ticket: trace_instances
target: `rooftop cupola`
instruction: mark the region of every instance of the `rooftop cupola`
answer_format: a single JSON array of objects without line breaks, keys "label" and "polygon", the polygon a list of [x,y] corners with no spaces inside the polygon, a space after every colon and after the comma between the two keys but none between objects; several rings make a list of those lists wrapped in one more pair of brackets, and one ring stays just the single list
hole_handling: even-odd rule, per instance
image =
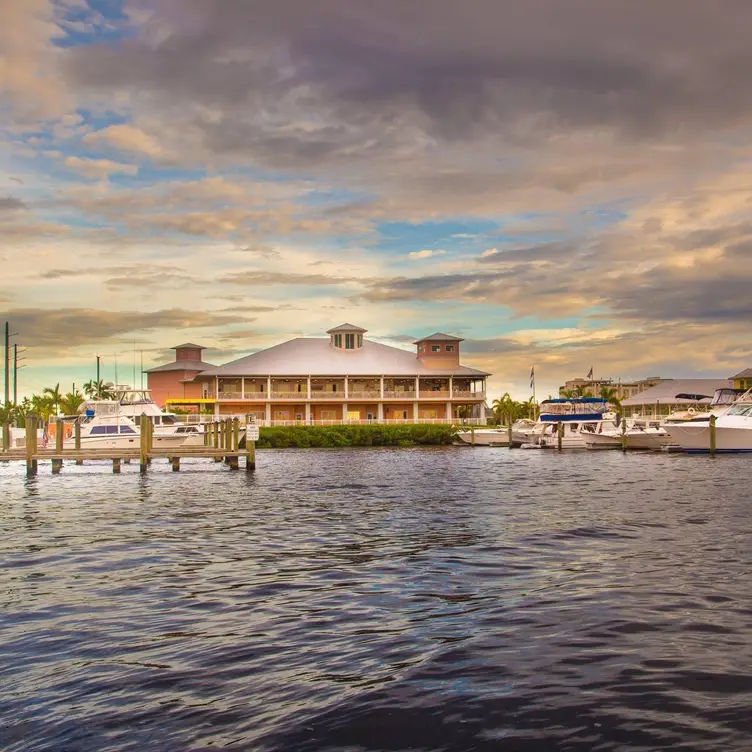
[{"label": "rooftop cupola", "polygon": [[330,336],[330,342],[331,346],[339,350],[348,351],[357,351],[363,347],[363,335],[368,330],[346,323],[326,331]]},{"label": "rooftop cupola", "polygon": [[460,348],[461,338],[442,333],[436,333],[413,342],[417,347],[417,357],[427,368],[453,368],[459,366]]}]

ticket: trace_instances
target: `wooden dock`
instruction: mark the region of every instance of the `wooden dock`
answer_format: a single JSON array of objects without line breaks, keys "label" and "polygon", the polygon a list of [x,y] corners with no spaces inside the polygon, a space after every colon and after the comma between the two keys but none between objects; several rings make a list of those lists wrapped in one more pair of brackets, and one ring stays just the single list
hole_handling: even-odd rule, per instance
[{"label": "wooden dock", "polygon": [[3,426],[0,462],[26,461],[26,475],[31,478],[37,474],[39,461],[51,461],[53,475],[60,473],[65,461],[71,461],[78,465],[83,465],[85,461],[112,461],[112,473],[120,473],[122,463],[138,461],[140,472],[145,475],[152,460],[160,458],[167,459],[175,472],[179,471],[181,459],[188,458],[213,459],[216,463],[223,462],[232,470],[239,470],[241,457],[244,459],[246,472],[256,472],[255,441],[247,440],[244,448],[240,449],[240,428],[238,419],[228,419],[207,425],[208,429],[204,434],[204,445],[155,449],[153,445],[153,422],[142,418],[140,426],[140,440],[138,448],[97,448],[85,449],[81,447],[80,423],[75,424],[74,448],[65,449],[63,421],[57,420],[54,448],[39,448],[37,437],[37,420],[34,415],[26,418],[25,447],[15,448],[10,447],[10,432],[8,426]]}]

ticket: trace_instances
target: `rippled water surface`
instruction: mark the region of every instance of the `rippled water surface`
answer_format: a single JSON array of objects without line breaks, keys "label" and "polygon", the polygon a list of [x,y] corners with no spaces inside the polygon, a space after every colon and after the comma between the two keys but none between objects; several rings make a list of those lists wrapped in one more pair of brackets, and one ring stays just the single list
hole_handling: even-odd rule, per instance
[{"label": "rippled water surface", "polygon": [[749,457],[690,457],[660,454],[510,452],[502,449],[439,449],[262,451],[255,477],[197,460],[173,474],[161,462],[143,479],[131,465],[114,477],[105,466],[67,467],[55,478],[46,466],[28,482],[20,465],[0,467],[0,747],[6,750],[256,749],[263,750],[354,750],[752,749],[752,464]]}]

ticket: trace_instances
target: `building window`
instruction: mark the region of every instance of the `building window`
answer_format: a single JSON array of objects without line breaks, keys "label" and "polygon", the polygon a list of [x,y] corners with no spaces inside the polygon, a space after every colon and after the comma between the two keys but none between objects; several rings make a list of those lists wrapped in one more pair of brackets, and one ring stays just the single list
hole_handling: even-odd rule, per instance
[{"label": "building window", "polygon": [[355,335],[352,333],[346,333],[345,336],[345,348],[350,350],[355,349]]},{"label": "building window", "polygon": [[335,334],[334,337],[334,343],[335,347],[340,348],[342,347],[342,335],[340,334]]},{"label": "building window", "polygon": [[362,348],[363,344],[363,336],[362,334],[358,334],[358,348]]},{"label": "building window", "polygon": [[431,351],[434,352],[440,352],[441,350],[441,346],[439,345],[432,345],[431,347]]},{"label": "building window", "polygon": [[446,345],[446,352],[454,352],[454,345]]}]

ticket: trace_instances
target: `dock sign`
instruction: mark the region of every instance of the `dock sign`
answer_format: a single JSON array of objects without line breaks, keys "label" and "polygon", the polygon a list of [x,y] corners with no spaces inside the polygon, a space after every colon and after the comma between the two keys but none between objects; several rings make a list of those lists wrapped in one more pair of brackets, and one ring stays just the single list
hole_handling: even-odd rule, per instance
[{"label": "dock sign", "polygon": [[254,442],[259,440],[259,427],[253,418],[248,421],[246,432],[246,441],[252,441]]}]

